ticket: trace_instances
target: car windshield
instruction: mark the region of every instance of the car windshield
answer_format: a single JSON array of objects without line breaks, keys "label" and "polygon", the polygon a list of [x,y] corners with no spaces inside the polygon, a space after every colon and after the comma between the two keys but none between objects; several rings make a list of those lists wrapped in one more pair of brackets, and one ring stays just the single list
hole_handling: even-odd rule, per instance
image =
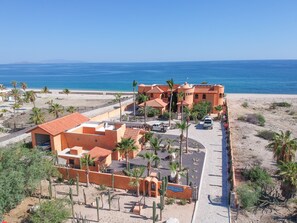
[{"label": "car windshield", "polygon": [[205,123],[210,124],[211,124],[211,120],[205,120]]}]

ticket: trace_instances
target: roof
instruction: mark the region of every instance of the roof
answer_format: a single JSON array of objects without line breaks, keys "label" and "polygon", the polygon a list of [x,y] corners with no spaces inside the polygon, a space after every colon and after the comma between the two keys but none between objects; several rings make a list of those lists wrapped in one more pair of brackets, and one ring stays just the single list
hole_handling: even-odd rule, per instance
[{"label": "roof", "polygon": [[141,129],[133,128],[126,128],[123,138],[130,138],[134,140],[135,141],[137,141],[138,137],[140,133]]},{"label": "roof", "polygon": [[[162,108],[166,107],[168,103],[165,103],[162,99],[156,98],[158,99],[153,99],[146,102],[146,106],[147,106],[155,108]],[[141,107],[145,106],[144,105],[144,103],[142,103],[138,105]]]},{"label": "roof", "polygon": [[[190,104],[188,103],[184,100],[183,103],[184,106],[185,104],[185,106]],[[181,105],[182,103],[180,102],[178,102],[177,105]]]},{"label": "roof", "polygon": [[112,152],[111,150],[105,149],[101,147],[95,147],[88,152],[88,153],[92,159],[93,158],[94,158],[99,161],[103,161],[106,157],[110,155]]},{"label": "roof", "polygon": [[154,86],[152,89],[147,92],[148,93],[163,93],[164,91],[157,86]]},{"label": "roof", "polygon": [[37,126],[33,129],[30,130],[30,132],[36,128],[40,128],[49,133],[49,134],[54,136],[59,134],[67,130],[75,127],[89,120],[90,119],[81,114],[76,112],[68,115],[51,121]]}]

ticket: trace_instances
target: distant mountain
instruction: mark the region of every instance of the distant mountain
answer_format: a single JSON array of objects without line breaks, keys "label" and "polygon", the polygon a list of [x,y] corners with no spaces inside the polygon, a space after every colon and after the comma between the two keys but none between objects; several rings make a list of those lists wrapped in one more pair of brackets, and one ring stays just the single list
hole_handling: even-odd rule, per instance
[{"label": "distant mountain", "polygon": [[84,63],[86,62],[78,60],[74,60],[58,59],[53,59],[49,60],[42,60],[36,63]]}]

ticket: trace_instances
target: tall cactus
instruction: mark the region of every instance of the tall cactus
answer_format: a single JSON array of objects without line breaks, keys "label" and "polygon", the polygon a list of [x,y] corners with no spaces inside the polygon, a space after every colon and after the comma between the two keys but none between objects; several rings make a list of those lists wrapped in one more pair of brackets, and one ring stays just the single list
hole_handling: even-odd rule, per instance
[{"label": "tall cactus", "polygon": [[85,190],[83,188],[83,190],[84,203],[86,206],[87,202],[86,195],[85,193]]},{"label": "tall cactus", "polygon": [[112,172],[112,189],[114,192],[114,187],[115,181],[114,174]]},{"label": "tall cactus", "polygon": [[50,176],[48,179],[49,183],[48,189],[49,193],[49,196],[51,200],[52,198],[52,184]]},{"label": "tall cactus", "polygon": [[154,200],[153,205],[153,217],[152,215],[153,223],[155,223],[158,219],[158,215],[156,213],[156,203]]},{"label": "tall cactus", "polygon": [[77,196],[79,196],[79,174],[77,174],[76,177],[76,188]]},{"label": "tall cactus", "polygon": [[100,198],[96,197],[96,201],[97,215],[97,222],[99,222],[99,199]]},{"label": "tall cactus", "polygon": [[162,182],[161,189],[159,189],[160,197],[160,203],[158,203],[158,207],[160,210],[160,219],[162,222],[162,211],[164,210],[165,204],[165,197],[168,184],[168,179],[167,177],[163,177]]},{"label": "tall cactus", "polygon": [[72,189],[70,186],[69,190],[69,194],[71,206],[72,214],[73,220],[75,216],[73,215],[75,215],[74,210],[73,204],[74,206],[73,199]]}]

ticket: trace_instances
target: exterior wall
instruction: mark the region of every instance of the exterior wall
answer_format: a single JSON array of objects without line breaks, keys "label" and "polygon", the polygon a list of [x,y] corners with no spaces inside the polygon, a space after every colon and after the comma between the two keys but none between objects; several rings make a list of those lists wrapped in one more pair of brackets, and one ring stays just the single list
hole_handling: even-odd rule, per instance
[{"label": "exterior wall", "polygon": [[[193,105],[202,101],[207,101],[211,102],[212,106],[212,113],[216,113],[215,109],[213,108],[219,105],[223,105],[224,103],[224,86],[220,85],[197,85],[193,87],[189,88],[186,86],[184,87],[179,85],[175,85],[174,87],[174,91],[180,92],[184,92],[185,93],[184,100],[188,105],[189,108],[192,108]],[[144,93],[148,91],[153,88],[153,85],[139,85],[138,88],[138,93]],[[167,85],[157,85],[158,87],[164,91],[164,93],[168,93],[168,97],[170,93],[169,91],[170,91]],[[163,102],[168,102],[168,98],[162,97]],[[159,98],[159,94],[158,96],[154,94],[153,93],[153,98]],[[198,95],[198,99],[194,98],[197,93]],[[203,94],[205,94],[206,98],[204,100],[203,98]],[[151,97],[151,94],[148,95]]]},{"label": "exterior wall", "polygon": [[[116,108],[118,109],[115,109],[111,111],[101,114],[90,119],[90,121],[102,121],[107,120],[109,119],[120,115],[120,108]],[[122,111],[126,110],[129,106],[133,106],[133,103],[125,105],[124,105],[121,107]]]},{"label": "exterior wall", "polygon": [[37,146],[35,134],[41,134],[50,135],[42,129],[40,128],[35,128],[32,132],[31,130],[32,145],[33,147]]},{"label": "exterior wall", "polygon": [[[166,193],[168,197],[172,197],[178,199],[191,199],[192,197],[192,188],[188,186],[181,185],[170,183],[168,183],[168,188]],[[90,183],[94,183],[95,184],[100,185],[104,184],[105,186],[112,187],[112,174],[102,173],[90,171],[89,175],[89,179]],[[136,190],[136,188],[129,185],[130,179],[130,177],[126,176],[118,175],[114,175],[114,187],[119,189],[130,190]],[[77,173],[78,173],[80,182],[86,183],[86,175],[84,170],[80,170],[76,169],[68,168],[69,178],[75,178]],[[63,175],[64,179],[67,179],[67,168],[62,167],[58,167],[59,172]],[[140,181],[140,189],[139,187],[141,194],[143,191],[144,185],[144,181],[142,178]],[[162,183],[160,180],[158,183],[158,188],[160,188]]]}]

